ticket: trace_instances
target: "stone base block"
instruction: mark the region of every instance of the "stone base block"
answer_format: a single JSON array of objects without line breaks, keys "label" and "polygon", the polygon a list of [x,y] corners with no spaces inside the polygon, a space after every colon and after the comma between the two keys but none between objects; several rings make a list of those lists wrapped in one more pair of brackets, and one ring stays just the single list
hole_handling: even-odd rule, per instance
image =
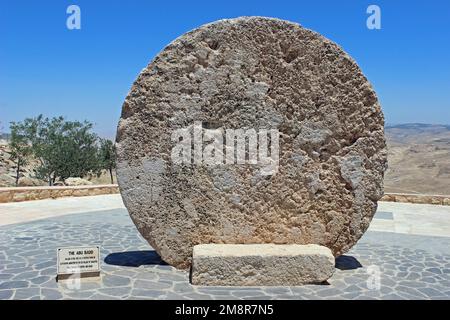
[{"label": "stone base block", "polygon": [[214,286],[294,286],[308,284],[320,283],[330,278],[334,272],[335,260],[331,250],[319,245],[299,245],[253,244],[203,244],[194,246],[192,265],[192,285]]}]

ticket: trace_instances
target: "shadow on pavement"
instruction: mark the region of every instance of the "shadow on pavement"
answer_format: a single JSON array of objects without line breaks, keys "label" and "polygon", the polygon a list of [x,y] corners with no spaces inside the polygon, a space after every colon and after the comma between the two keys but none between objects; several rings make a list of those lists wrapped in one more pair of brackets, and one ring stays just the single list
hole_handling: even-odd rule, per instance
[{"label": "shadow on pavement", "polygon": [[106,256],[104,262],[110,265],[122,266],[133,267],[138,267],[144,265],[167,265],[167,263],[163,261],[156,251],[152,250],[147,250],[143,251],[130,251],[126,252],[112,253]]},{"label": "shadow on pavement", "polygon": [[361,263],[355,258],[353,256],[341,255],[335,259],[335,268],[342,270],[353,270],[362,267]]}]

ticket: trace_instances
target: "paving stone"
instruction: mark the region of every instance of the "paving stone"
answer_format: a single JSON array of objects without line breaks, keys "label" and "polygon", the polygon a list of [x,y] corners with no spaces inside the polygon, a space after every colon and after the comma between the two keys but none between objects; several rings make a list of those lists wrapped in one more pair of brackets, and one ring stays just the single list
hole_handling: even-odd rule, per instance
[{"label": "paving stone", "polygon": [[52,276],[52,275],[56,276],[57,272],[57,271],[56,267],[51,267],[44,269],[40,270],[39,274],[43,276],[46,275]]},{"label": "paving stone", "polygon": [[43,299],[54,300],[59,300],[63,298],[62,294],[57,290],[43,288],[41,291],[42,297]]},{"label": "paving stone", "polygon": [[366,295],[361,295],[356,298],[358,300],[379,300],[375,297],[371,297]]},{"label": "paving stone", "polygon": [[435,278],[431,277],[424,277],[420,280],[427,283],[435,283],[437,282]]},{"label": "paving stone", "polygon": [[6,300],[12,298],[14,294],[14,290],[0,290],[0,300]]},{"label": "paving stone", "polygon": [[93,290],[98,289],[102,287],[102,283],[100,280],[82,279],[80,282],[80,290]]},{"label": "paving stone", "polygon": [[349,300],[354,300],[361,296],[361,293],[359,292],[350,292],[343,294],[342,297]]},{"label": "paving stone", "polygon": [[394,293],[390,294],[388,294],[384,296],[383,295],[383,299],[388,300],[404,300],[406,299]]},{"label": "paving stone", "polygon": [[438,297],[433,297],[433,300],[445,300],[445,301],[449,300],[449,297],[447,296],[436,296]]},{"label": "paving stone", "polygon": [[263,294],[264,293],[260,290],[235,290],[231,291],[231,293],[233,296],[244,298],[242,297],[255,296],[259,296]]},{"label": "paving stone", "polygon": [[15,291],[14,300],[23,300],[28,299],[34,296],[40,296],[40,288],[27,288],[25,289],[16,289]]},{"label": "paving stone", "polygon": [[[364,268],[342,271],[337,269],[330,281],[330,285],[309,285],[296,287],[202,287],[189,285],[187,271],[178,271],[169,266],[147,264],[136,267],[109,265],[107,273],[103,267],[105,256],[102,256],[102,279],[107,282],[90,282],[79,290],[72,290],[55,281],[56,272],[54,261],[56,248],[60,246],[76,246],[82,243],[93,243],[101,245],[104,240],[117,241],[117,246],[122,248],[119,252],[152,250],[136,231],[124,210],[117,210],[122,213],[121,221],[108,224],[94,222],[113,218],[112,212],[89,214],[79,214],[60,218],[39,220],[32,223],[0,227],[0,250],[11,265],[24,267],[0,270],[0,300],[13,299],[15,292],[20,289],[18,296],[24,299],[98,299],[106,297],[120,299],[195,299],[199,298],[216,299],[242,299],[266,297],[268,299],[398,299],[450,299],[450,278],[447,272],[450,267],[450,253],[421,255],[417,250],[408,250],[413,253],[407,256],[400,246],[387,245],[375,236],[385,238],[386,234],[369,232],[360,241],[348,254],[354,257],[363,264]],[[39,238],[40,246],[47,249],[48,253],[27,257],[27,252],[37,250],[39,246],[11,245],[16,234],[31,234],[31,229],[34,238]],[[370,293],[366,282],[368,278],[367,265],[379,265],[382,272],[380,293]],[[403,265],[404,273],[398,272],[405,278],[389,276],[384,271],[385,264]],[[132,289],[136,279],[151,281],[147,285],[165,289]],[[406,245],[416,240],[407,235],[396,235],[396,244],[402,239],[413,239],[402,242]],[[430,237],[418,237],[421,243],[435,244]],[[450,241],[442,237],[438,240],[450,247]],[[69,238],[64,234],[71,229],[77,231]],[[341,291],[340,295],[332,295],[330,289]],[[362,251],[367,258],[365,262],[358,253]],[[56,229],[45,229],[55,225],[61,225]],[[33,269],[40,264],[44,269]],[[10,280],[14,277],[28,280]],[[418,273],[420,278],[411,280],[411,276],[416,278]],[[373,238],[376,242],[365,242]],[[437,267],[442,273],[432,269]],[[61,221],[72,221],[67,224]],[[418,261],[423,256],[424,260]]]},{"label": "paving stone", "polygon": [[[223,295],[221,296],[211,296],[211,300],[243,300],[238,298],[237,298],[231,295],[227,296],[223,296]],[[270,296],[267,296],[268,300],[270,299]]]},{"label": "paving stone", "polygon": [[383,295],[387,295],[393,293],[393,287],[386,286],[382,286],[379,290]]},{"label": "paving stone", "polygon": [[21,273],[14,276],[11,280],[29,280],[29,279],[37,277],[39,274],[39,272],[37,271],[26,271],[28,272]]},{"label": "paving stone", "polygon": [[270,295],[276,295],[287,294],[292,293],[291,289],[288,287],[268,287],[261,289],[265,292]]},{"label": "paving stone", "polygon": [[38,263],[34,265],[35,269],[38,270],[45,269],[49,267],[55,267],[56,265],[56,261],[47,261],[39,263]]},{"label": "paving stone", "polygon": [[441,274],[443,273],[439,268],[433,267],[431,268],[426,268],[425,270],[432,273],[437,274]]},{"label": "paving stone", "polygon": [[380,280],[380,283],[382,287],[391,287],[395,285],[398,282],[393,279],[389,277],[383,276],[382,276]]},{"label": "paving stone", "polygon": [[27,266],[26,263],[19,262],[21,263],[10,263],[6,265],[6,270],[8,270],[8,271],[12,269],[25,268]]},{"label": "paving stone", "polygon": [[426,298],[426,295],[425,295],[416,289],[400,285],[399,284],[396,288],[396,292],[397,292],[400,294],[405,293],[407,294],[415,297],[415,299],[422,298]]},{"label": "paving stone", "polygon": [[423,270],[425,271],[422,271],[421,275],[423,276],[421,277],[434,277],[438,276],[434,273],[427,271]]},{"label": "paving stone", "polygon": [[160,281],[158,282],[154,281],[140,280],[135,280],[134,285],[135,288],[146,289],[153,289],[155,290],[168,289],[172,287],[172,283],[168,282],[164,282]]},{"label": "paving stone", "polygon": [[63,291],[64,295],[68,296],[69,298],[76,299],[88,299],[96,293],[95,291],[88,291],[74,290],[76,291],[70,290],[66,290],[68,291]]},{"label": "paving stone", "polygon": [[343,294],[343,291],[338,289],[333,288],[329,288],[327,289],[321,290],[317,292],[317,295],[321,297],[330,297],[339,296]]},{"label": "paving stone", "polygon": [[99,294],[100,293],[97,293],[93,295],[90,298],[90,300],[116,300],[117,298],[111,296]]},{"label": "paving stone", "polygon": [[428,288],[419,288],[418,291],[419,291],[428,297],[433,298],[433,297],[442,296],[446,294],[444,293],[432,288],[426,287]]},{"label": "paving stone", "polygon": [[129,295],[131,291],[131,288],[129,287],[116,287],[112,288],[101,288],[97,291],[100,292],[102,294],[104,294],[110,296],[121,297]]},{"label": "paving stone", "polygon": [[346,288],[348,285],[345,281],[344,279],[339,279],[335,278],[337,279],[331,279],[327,282],[333,287],[339,289]]},{"label": "paving stone", "polygon": [[365,282],[365,280],[360,279],[362,278],[356,277],[350,277],[346,276],[345,278],[344,276],[344,282],[349,285],[356,284],[363,282]]},{"label": "paving stone", "polygon": [[195,293],[188,293],[184,294],[184,297],[188,299],[195,300],[211,300],[214,298],[209,295],[208,295],[197,293],[193,292]]},{"label": "paving stone", "polygon": [[291,287],[292,294],[298,296],[302,296],[306,294],[309,294],[315,290],[305,287]]},{"label": "paving stone", "polygon": [[32,269],[28,267],[22,267],[24,268],[9,269],[5,270],[5,273],[9,274],[13,274],[13,276],[16,275],[20,274],[24,272],[31,271]]},{"label": "paving stone", "polygon": [[378,299],[382,297],[383,293],[382,294],[381,290],[367,290],[362,294],[368,297],[372,297]]},{"label": "paving stone", "polygon": [[414,288],[418,288],[425,287],[426,285],[425,283],[418,281],[410,281],[404,280],[406,281],[399,281],[399,284],[403,286]]},{"label": "paving stone", "polygon": [[43,288],[47,288],[54,289],[58,288],[58,282],[56,282],[56,277],[50,277],[50,280],[47,281],[39,285]]},{"label": "paving stone", "polygon": [[226,290],[215,289],[209,288],[198,288],[197,291],[199,293],[206,294],[214,296],[226,296],[231,295],[231,291],[230,289]]},{"label": "paving stone", "polygon": [[243,297],[243,300],[270,300],[272,298],[273,300],[273,297],[272,297],[265,295],[261,295],[259,296],[255,296]]},{"label": "paving stone", "polygon": [[173,289],[174,292],[179,293],[187,293],[194,292],[194,288],[191,284],[187,283],[175,283]]},{"label": "paving stone", "polygon": [[122,286],[126,286],[130,284],[130,279],[126,277],[111,275],[107,275],[102,278],[102,281],[104,285],[104,286],[109,287]]},{"label": "paving stone", "polygon": [[348,287],[345,290],[345,292],[353,293],[356,292],[360,293],[364,291],[366,291],[361,288],[361,287],[354,285],[352,285]]},{"label": "paving stone", "polygon": [[37,285],[43,284],[44,283],[50,280],[50,277],[48,276],[37,276],[39,277],[31,278],[30,281],[31,283]]},{"label": "paving stone", "polygon": [[159,273],[158,276],[160,280],[176,281],[179,282],[184,281],[188,281],[189,279],[189,275],[187,274],[183,274],[181,271],[180,273],[174,274],[167,274]]},{"label": "paving stone", "polygon": [[5,281],[7,282],[0,283],[0,289],[12,289],[25,288],[29,286],[29,282],[27,281]]},{"label": "paving stone", "polygon": [[410,272],[410,274],[404,279],[409,280],[416,280],[420,279],[421,276],[420,273],[416,272]]},{"label": "paving stone", "polygon": [[156,299],[160,297],[165,295],[165,291],[159,290],[155,290],[139,289],[137,288],[132,290],[131,295],[137,297],[144,297],[150,299]]},{"label": "paving stone", "polygon": [[403,271],[401,272],[397,272],[396,275],[397,278],[401,278],[405,279],[408,275],[408,272],[407,271]]},{"label": "paving stone", "polygon": [[143,279],[148,277],[149,279],[147,280],[152,280],[157,278],[156,274],[146,273],[137,273],[136,271],[132,270],[118,270],[114,271],[113,275],[119,276],[123,276],[129,278],[138,277]]},{"label": "paving stone", "polygon": [[14,277],[15,274],[9,273],[0,273],[0,280],[3,280],[1,281],[12,279],[10,278]]},{"label": "paving stone", "polygon": [[166,292],[163,297],[165,298],[163,299],[172,300],[180,300],[187,299],[182,295],[177,293],[171,292]]}]

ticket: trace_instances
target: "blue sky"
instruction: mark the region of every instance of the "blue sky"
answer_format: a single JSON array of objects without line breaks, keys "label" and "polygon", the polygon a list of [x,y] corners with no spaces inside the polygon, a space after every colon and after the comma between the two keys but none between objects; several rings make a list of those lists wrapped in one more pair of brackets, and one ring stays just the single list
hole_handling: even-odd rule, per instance
[{"label": "blue sky", "polygon": [[[293,21],[318,32],[342,46],[357,62],[376,90],[388,123],[416,122],[450,124],[450,0],[413,1],[397,0],[288,1],[238,0],[218,1],[102,0],[40,1],[0,0],[0,122],[6,132],[9,123],[42,113],[47,116],[63,115],[72,120],[89,120],[95,123],[95,130],[103,136],[114,136],[123,100],[139,72],[166,45],[178,36],[205,23],[219,19],[250,15],[271,16]],[[371,3],[381,7],[382,30],[369,30],[366,26],[366,9]],[[81,9],[81,30],[66,29],[67,7],[76,3]]]}]

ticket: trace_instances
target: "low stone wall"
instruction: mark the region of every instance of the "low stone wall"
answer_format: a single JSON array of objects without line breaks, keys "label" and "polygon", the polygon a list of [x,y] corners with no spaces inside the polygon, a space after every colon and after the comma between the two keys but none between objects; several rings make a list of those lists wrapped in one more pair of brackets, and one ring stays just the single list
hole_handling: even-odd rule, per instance
[{"label": "low stone wall", "polygon": [[[15,202],[46,199],[51,198],[89,196],[119,193],[119,189],[117,184],[110,184],[108,185],[70,186],[40,187],[16,187],[0,188],[0,203]],[[399,202],[427,204],[450,205],[450,196],[440,195],[403,194],[399,193],[386,193],[380,201],[395,202]]]},{"label": "low stone wall", "polygon": [[117,184],[113,184],[109,185],[99,185],[77,186],[33,187],[18,187],[0,188],[0,203],[15,202],[34,200],[39,200],[51,198],[70,197],[90,196],[119,193],[119,189]]},{"label": "low stone wall", "polygon": [[427,204],[446,205],[450,205],[450,195],[447,196],[443,195],[434,195],[412,194],[390,193],[386,193],[380,201],[393,202],[399,202],[412,203]]}]

